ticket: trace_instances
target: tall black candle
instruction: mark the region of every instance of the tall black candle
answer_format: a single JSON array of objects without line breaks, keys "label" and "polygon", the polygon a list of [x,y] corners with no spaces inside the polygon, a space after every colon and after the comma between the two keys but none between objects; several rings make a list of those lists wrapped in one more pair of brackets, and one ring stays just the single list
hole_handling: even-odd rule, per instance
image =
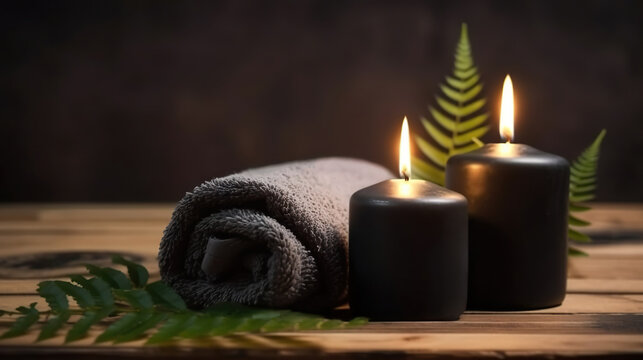
[{"label": "tall black candle", "polygon": [[[447,187],[464,195],[468,201],[469,225],[469,266],[468,309],[493,310],[523,310],[549,307],[561,304],[564,298],[566,289],[567,241],[567,220],[569,181],[569,164],[565,159],[538,150],[526,145],[506,143],[502,144],[488,144],[477,150],[450,158],[447,164],[446,183]],[[513,100],[509,77],[503,90],[503,117],[513,116],[513,105],[507,110],[506,103]],[[501,119],[501,134],[510,141],[513,134],[513,118],[508,125]]]},{"label": "tall black candle", "polygon": [[465,309],[467,293],[467,207],[465,198],[461,195],[426,181],[408,179],[410,160],[408,152],[408,127],[405,120],[402,140],[400,173],[406,179],[395,179],[382,182],[358,191],[350,199],[349,251],[350,307],[355,315],[366,316],[374,320],[456,320]]}]

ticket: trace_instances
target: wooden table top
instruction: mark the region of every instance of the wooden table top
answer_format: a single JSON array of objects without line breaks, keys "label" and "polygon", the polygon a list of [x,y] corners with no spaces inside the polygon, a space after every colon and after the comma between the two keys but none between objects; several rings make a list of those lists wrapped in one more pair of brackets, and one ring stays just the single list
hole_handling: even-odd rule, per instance
[{"label": "wooden table top", "polygon": [[[64,346],[61,336],[35,344],[36,331],[17,338],[0,341],[0,358],[16,357],[31,358],[147,358],[204,357],[235,358],[288,356],[292,358],[328,357],[333,358],[369,357],[406,358],[519,358],[523,359],[580,357],[585,358],[643,358],[643,204],[598,204],[582,217],[594,222],[588,231],[595,237],[595,243],[579,246],[591,256],[571,258],[569,269],[568,293],[562,306],[544,310],[517,312],[467,312],[457,322],[374,322],[356,329],[265,334],[244,334],[214,338],[206,343],[187,341],[171,347],[143,346],[142,341],[118,345],[94,345],[92,337]],[[88,262],[108,266],[111,253],[133,255],[145,264],[158,279],[156,257],[161,233],[169,219],[173,204],[82,204],[12,205],[0,205],[0,309],[10,309],[36,301],[36,284],[43,279],[55,278],[83,270],[80,264]],[[0,332],[4,332],[12,320],[3,316],[0,320]]]}]

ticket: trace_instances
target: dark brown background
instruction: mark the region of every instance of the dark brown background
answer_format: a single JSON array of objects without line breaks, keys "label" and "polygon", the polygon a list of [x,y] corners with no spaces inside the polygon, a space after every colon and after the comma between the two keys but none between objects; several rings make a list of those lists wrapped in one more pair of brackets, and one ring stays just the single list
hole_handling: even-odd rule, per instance
[{"label": "dark brown background", "polygon": [[400,122],[405,113],[411,120],[411,131],[420,132],[419,115],[424,114],[444,75],[451,71],[452,56],[461,21],[469,22],[475,60],[482,73],[494,128],[485,140],[497,141],[497,122],[501,84],[506,72],[513,76],[517,100],[516,140],[572,159],[606,126],[608,130],[600,165],[599,200],[643,201],[643,130],[643,3],[638,1],[395,1],[348,2],[330,1],[104,2],[15,2],[1,5],[2,47],[0,158],[2,167],[0,201],[174,201],[205,179],[250,167],[290,160],[333,155],[367,158],[395,169]]}]

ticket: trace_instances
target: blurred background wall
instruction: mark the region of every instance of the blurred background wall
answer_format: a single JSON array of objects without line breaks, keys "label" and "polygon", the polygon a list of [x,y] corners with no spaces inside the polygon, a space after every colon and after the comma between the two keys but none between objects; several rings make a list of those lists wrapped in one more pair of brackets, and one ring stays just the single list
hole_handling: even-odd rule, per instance
[{"label": "blurred background wall", "polygon": [[571,159],[587,146],[604,126],[608,131],[600,160],[599,201],[643,201],[643,1],[242,1],[191,1],[14,1],[0,5],[2,36],[0,134],[0,201],[175,201],[203,180],[249,167],[291,160],[325,156],[350,156],[368,159],[396,169],[398,136],[403,115],[409,115],[412,132],[423,133],[418,116],[428,116],[427,109],[445,75],[450,72],[461,21],[468,21],[475,60],[482,74],[493,127],[485,141],[498,141],[497,126],[501,85],[506,72],[512,74],[517,100],[516,140]]}]

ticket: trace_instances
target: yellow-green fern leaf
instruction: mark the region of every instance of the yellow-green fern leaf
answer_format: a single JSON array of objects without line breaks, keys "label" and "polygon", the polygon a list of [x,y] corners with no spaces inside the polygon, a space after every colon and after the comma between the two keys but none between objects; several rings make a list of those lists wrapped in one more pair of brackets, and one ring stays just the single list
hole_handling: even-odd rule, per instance
[{"label": "yellow-green fern leaf", "polygon": [[421,138],[417,137],[415,139],[417,144],[419,148],[428,158],[441,167],[441,171],[444,172],[444,168],[448,159],[447,154],[442,151],[435,146]]},{"label": "yellow-green fern leaf", "polygon": [[[434,120],[439,124],[446,130],[450,132],[453,132],[456,128],[456,123],[452,121],[452,119],[447,116],[443,114],[438,110],[432,107],[429,107],[429,110]],[[421,119],[428,121],[424,118]]]},{"label": "yellow-green fern leaf", "polygon": [[467,152],[474,150],[483,145],[478,139],[488,132],[488,115],[482,111],[487,101],[481,96],[483,87],[480,81],[480,76],[473,60],[467,25],[463,23],[459,39],[454,56],[453,73],[445,78],[446,83],[440,84],[441,95],[436,96],[437,106],[429,106],[430,119],[422,118],[422,124],[428,135],[425,139],[419,135],[415,137],[416,144],[425,158],[417,157],[413,159],[414,176],[444,185],[444,175],[446,162],[450,156]]},{"label": "yellow-green fern leaf", "polygon": [[489,115],[490,114],[486,113],[474,117],[466,121],[463,121],[458,124],[457,125],[457,131],[460,132],[465,132],[472,129],[476,128],[484,124],[485,124],[488,119]]},{"label": "yellow-green fern leaf", "polygon": [[473,139],[478,141],[473,142],[468,145],[462,147],[454,148],[452,152],[452,155],[456,155],[466,153],[477,149],[483,146],[484,144],[475,138]]},{"label": "yellow-green fern leaf", "polygon": [[443,147],[447,148],[452,145],[452,140],[435,126],[431,122],[424,118],[421,119],[423,125],[425,129],[436,142]]},{"label": "yellow-green fern leaf", "polygon": [[428,180],[435,183],[445,183],[445,176],[444,171],[432,164],[416,157],[412,159],[412,170],[413,178],[419,178]]},{"label": "yellow-green fern leaf", "polygon": [[489,130],[489,126],[482,126],[484,127],[479,127],[475,129],[465,133],[463,133],[454,137],[454,143],[459,146],[462,145],[466,145],[471,143],[473,138],[478,138],[484,135]]},{"label": "yellow-green fern leaf", "polygon": [[470,68],[466,70],[458,69],[457,66],[454,71],[454,75],[459,78],[463,80],[465,80],[469,78],[477,73],[477,68],[473,67]]},{"label": "yellow-green fern leaf", "polygon": [[479,81],[480,77],[476,74],[477,75],[473,76],[465,81],[459,80],[449,76],[446,77],[447,84],[458,90],[463,91],[467,90],[473,86]]}]

